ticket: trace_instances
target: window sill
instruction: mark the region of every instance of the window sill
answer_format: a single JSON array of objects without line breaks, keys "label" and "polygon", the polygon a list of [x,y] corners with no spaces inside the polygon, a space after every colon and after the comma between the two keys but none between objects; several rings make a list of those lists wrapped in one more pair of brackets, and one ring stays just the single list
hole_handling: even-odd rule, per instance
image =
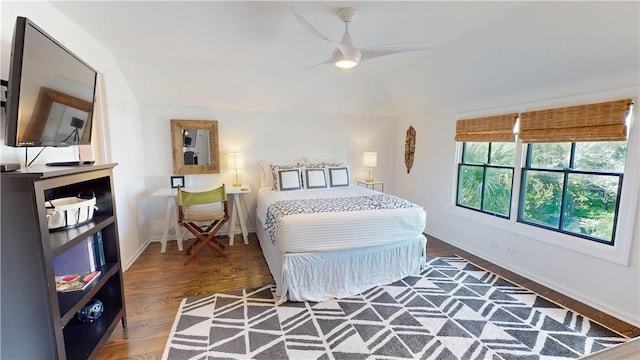
[{"label": "window sill", "polygon": [[628,267],[629,261],[629,246],[622,246],[630,243],[630,239],[625,239],[621,234],[617,234],[615,245],[609,245],[589,240],[518,222],[514,219],[506,219],[452,205],[449,212],[453,215],[463,217],[487,226],[505,231],[530,239],[554,246],[570,250],[579,253]]},{"label": "window sill", "polygon": [[626,239],[617,239],[614,245],[610,245],[550,230],[514,221],[515,223],[511,230],[516,234],[531,239],[562,248],[607,261],[622,265],[627,266],[629,261],[629,253],[619,244],[630,240]]}]

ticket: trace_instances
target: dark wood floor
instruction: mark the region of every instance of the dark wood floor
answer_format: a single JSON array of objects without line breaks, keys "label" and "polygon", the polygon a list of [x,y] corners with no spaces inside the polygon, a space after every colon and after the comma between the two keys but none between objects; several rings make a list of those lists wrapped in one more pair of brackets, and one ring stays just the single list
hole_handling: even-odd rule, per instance
[{"label": "dark wood floor", "polygon": [[[244,246],[240,235],[235,240],[235,246],[226,248],[227,259],[217,257],[210,249],[206,249],[193,261],[187,266],[182,265],[185,257],[184,252],[178,252],[176,242],[169,242],[166,253],[160,253],[160,243],[151,243],[124,275],[128,326],[125,330],[119,325],[99,355],[99,359],[160,359],[180,302],[185,297],[214,292],[222,292],[270,284],[274,283],[254,233],[249,235],[249,245]],[[429,236],[427,250],[428,257],[459,255],[482,267],[521,285],[630,337],[640,336],[640,329],[619,320],[520,276],[512,273],[435,238]]]}]

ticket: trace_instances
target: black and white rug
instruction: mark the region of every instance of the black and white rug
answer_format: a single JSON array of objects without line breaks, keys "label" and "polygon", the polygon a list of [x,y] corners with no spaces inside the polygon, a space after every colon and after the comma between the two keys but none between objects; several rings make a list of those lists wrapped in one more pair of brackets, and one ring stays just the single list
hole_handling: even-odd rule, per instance
[{"label": "black and white rug", "polygon": [[625,337],[589,319],[510,282],[459,257],[442,257],[430,260],[422,273],[391,284],[374,288],[356,296],[321,302],[289,302],[275,306],[274,286],[184,299],[181,304],[163,355],[164,359],[463,359],[555,359],[576,358],[627,341]]}]

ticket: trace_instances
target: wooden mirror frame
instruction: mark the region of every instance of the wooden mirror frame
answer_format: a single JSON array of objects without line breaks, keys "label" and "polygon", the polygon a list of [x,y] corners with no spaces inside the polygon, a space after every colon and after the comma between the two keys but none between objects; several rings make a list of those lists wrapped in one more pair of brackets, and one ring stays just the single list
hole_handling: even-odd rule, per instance
[{"label": "wooden mirror frame", "polygon": [[[218,143],[218,122],[214,120],[188,120],[170,119],[171,138],[173,153],[173,170],[174,174],[195,174],[216,173],[220,172],[219,150]],[[184,161],[183,142],[183,130],[188,129],[200,129],[209,131],[210,164],[206,165],[185,165]]]}]

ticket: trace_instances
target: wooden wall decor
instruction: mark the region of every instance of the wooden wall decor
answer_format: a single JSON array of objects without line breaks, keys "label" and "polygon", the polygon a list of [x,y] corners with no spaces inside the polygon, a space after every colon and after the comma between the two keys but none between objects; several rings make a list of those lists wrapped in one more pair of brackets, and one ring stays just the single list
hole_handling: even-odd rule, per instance
[{"label": "wooden wall decor", "polygon": [[415,146],[416,130],[411,125],[406,132],[405,147],[405,163],[407,170],[409,174],[413,164],[415,151]]},{"label": "wooden wall decor", "polygon": [[[187,120],[171,119],[170,123],[172,147],[173,165],[173,170],[174,174],[195,174],[220,173],[219,149],[218,136],[218,122],[215,120]],[[208,140],[204,145],[209,149],[198,156],[198,162],[193,160],[195,153],[191,147],[192,143],[190,138],[189,146],[185,147],[185,135],[186,131],[202,131],[205,133]],[[203,146],[196,140],[196,145]]]}]

